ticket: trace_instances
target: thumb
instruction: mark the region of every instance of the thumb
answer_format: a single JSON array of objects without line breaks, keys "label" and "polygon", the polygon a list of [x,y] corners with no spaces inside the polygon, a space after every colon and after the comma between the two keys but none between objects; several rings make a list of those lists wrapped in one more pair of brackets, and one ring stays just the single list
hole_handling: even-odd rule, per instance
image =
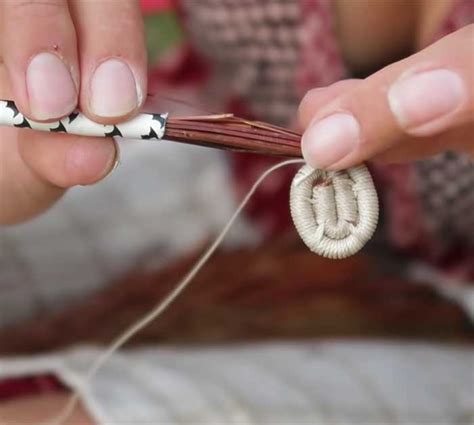
[{"label": "thumb", "polygon": [[[473,121],[474,103],[474,68],[473,51],[474,25],[470,25],[444,38],[420,52],[385,68],[369,77],[321,108],[314,107],[314,115],[303,136],[302,143],[303,155],[308,163],[317,168],[339,169],[351,166],[373,157],[403,143],[429,143],[428,136],[434,136]],[[306,105],[299,110],[309,111],[312,105]],[[302,102],[311,102],[312,97],[308,96]]]}]

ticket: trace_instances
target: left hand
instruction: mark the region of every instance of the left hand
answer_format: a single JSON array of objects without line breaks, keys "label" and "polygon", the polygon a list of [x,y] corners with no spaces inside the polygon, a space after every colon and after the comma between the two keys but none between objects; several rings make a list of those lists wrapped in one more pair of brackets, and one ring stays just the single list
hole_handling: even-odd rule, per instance
[{"label": "left hand", "polygon": [[469,25],[408,58],[388,66],[364,80],[347,80],[336,83],[326,88],[309,91],[302,101],[299,110],[300,121],[305,131],[302,141],[303,156],[310,165],[319,168],[338,170],[372,159],[388,162],[402,162],[421,158],[448,150],[462,151],[474,156],[474,25]]},{"label": "left hand", "polygon": [[[35,121],[49,122],[61,119],[78,107],[91,119],[102,124],[116,124],[134,116],[143,104],[147,90],[147,54],[140,5],[136,0],[82,1],[54,0],[0,0],[0,99],[14,100],[21,114]],[[113,169],[118,157],[118,149],[111,138],[98,138],[36,132],[26,129],[0,127],[0,225],[15,224],[31,218],[45,210],[61,197],[68,188],[78,185],[91,185],[105,178]]]}]

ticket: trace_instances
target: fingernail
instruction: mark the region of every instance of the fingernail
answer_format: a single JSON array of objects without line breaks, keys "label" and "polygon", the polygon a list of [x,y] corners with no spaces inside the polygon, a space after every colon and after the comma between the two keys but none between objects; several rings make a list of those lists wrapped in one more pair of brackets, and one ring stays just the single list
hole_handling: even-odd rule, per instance
[{"label": "fingernail", "polygon": [[117,59],[109,59],[98,66],[92,78],[91,85],[91,95],[90,106],[93,113],[98,116],[103,117],[120,117],[129,114],[138,107],[141,101],[141,97],[139,91],[139,87],[129,66],[121,60]]},{"label": "fingernail", "polygon": [[57,55],[45,52],[37,55],[30,61],[26,74],[26,80],[30,107],[33,118],[39,120],[48,120],[62,117],[73,111],[77,104],[77,91],[73,79],[67,66]]},{"label": "fingernail", "polygon": [[303,156],[307,163],[316,168],[326,168],[336,163],[345,157],[356,148],[360,140],[360,127],[356,119],[351,114],[345,113],[336,113],[319,121],[312,123],[307,129],[302,138],[302,150]]},{"label": "fingernail", "polygon": [[120,147],[118,143],[115,139],[112,139],[114,144],[115,150],[115,156],[113,160],[113,165],[108,170],[108,171],[105,176],[104,179],[108,177],[114,173],[116,169],[120,166],[121,162],[121,156]]},{"label": "fingernail", "polygon": [[453,112],[463,103],[467,96],[463,81],[455,72],[449,70],[439,69],[403,77],[392,85],[388,93],[388,99],[390,107],[399,125],[405,129],[415,129],[445,116]]}]

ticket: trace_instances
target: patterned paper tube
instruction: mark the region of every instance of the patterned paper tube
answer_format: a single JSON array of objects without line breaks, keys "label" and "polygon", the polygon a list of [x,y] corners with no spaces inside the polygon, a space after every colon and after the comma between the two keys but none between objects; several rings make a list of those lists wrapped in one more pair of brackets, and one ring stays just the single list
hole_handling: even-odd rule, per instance
[{"label": "patterned paper tube", "polygon": [[33,121],[25,117],[21,114],[13,101],[5,100],[0,100],[0,125],[12,126],[19,128],[30,128],[36,130],[48,132],[58,132],[83,136],[110,137],[117,137],[148,140],[153,139],[162,139],[164,135],[168,114],[159,114],[143,113],[128,121],[115,125],[104,125],[92,121],[80,112],[73,112],[68,116],[58,121],[46,123],[41,123]]}]

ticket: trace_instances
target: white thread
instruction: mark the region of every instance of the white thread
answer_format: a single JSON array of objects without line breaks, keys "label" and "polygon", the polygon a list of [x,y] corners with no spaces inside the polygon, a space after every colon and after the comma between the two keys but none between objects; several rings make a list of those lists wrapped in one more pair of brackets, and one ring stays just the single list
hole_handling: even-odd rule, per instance
[{"label": "white thread", "polygon": [[[370,174],[364,165],[350,169],[346,172],[328,173],[304,165],[292,181],[290,207],[297,231],[312,251],[331,258],[344,258],[358,251],[373,234],[378,219],[378,204],[376,192]],[[259,177],[240,204],[230,219],[211,245],[170,293],[151,311],[122,333],[93,363],[63,409],[57,417],[49,420],[41,425],[60,425],[69,418],[80,399],[81,392],[91,381],[110,357],[136,334],[161,315],[186,288],[216,250],[241,212],[264,179],[276,170],[289,165],[303,163],[303,160],[297,159],[278,163],[267,170]],[[324,179],[321,184],[315,184],[320,178]],[[327,237],[328,232],[333,238]],[[353,209],[358,206],[358,212]],[[334,197],[330,197],[332,190]],[[332,181],[332,186],[327,184]]]},{"label": "white thread", "polygon": [[353,255],[361,249],[372,236],[377,226],[379,209],[377,195],[372,178],[366,166],[362,165],[338,172],[327,172],[313,168],[305,164],[296,175],[291,185],[290,198],[290,210],[296,228],[300,236],[311,251],[328,258],[341,259]]},{"label": "white thread", "polygon": [[294,164],[302,163],[305,161],[299,160],[288,160],[277,164],[268,169],[259,177],[238,207],[226,225],[216,238],[212,244],[199,259],[188,273],[162,301],[150,312],[130,327],[113,342],[97,359],[91,366],[85,376],[80,388],[76,389],[61,413],[55,418],[43,423],[43,425],[60,425],[67,420],[77,405],[80,398],[81,389],[88,385],[100,369],[111,356],[137,333],[162,314],[166,309],[185,289],[215,251],[245,206],[260,184],[269,174],[282,167]]}]

